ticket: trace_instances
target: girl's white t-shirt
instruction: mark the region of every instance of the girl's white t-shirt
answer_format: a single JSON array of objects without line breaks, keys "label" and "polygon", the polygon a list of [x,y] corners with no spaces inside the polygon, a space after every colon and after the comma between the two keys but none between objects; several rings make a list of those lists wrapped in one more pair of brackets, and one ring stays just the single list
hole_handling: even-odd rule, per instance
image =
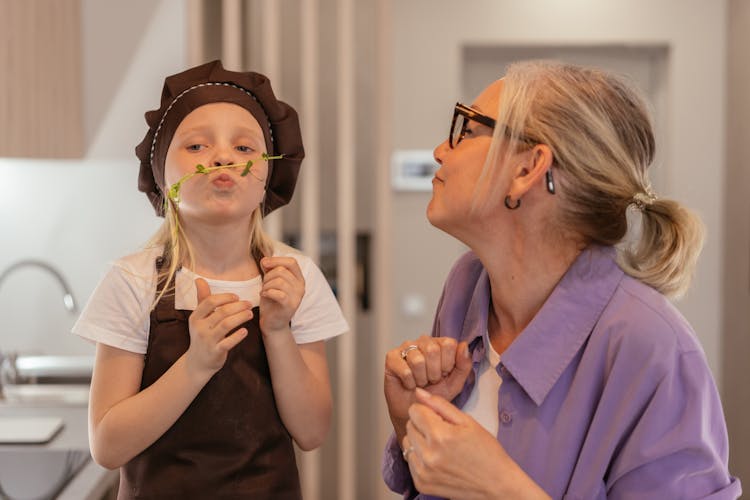
[{"label": "girl's white t-shirt", "polygon": [[[97,286],[73,328],[73,333],[86,339],[140,354],[146,354],[150,327],[150,314],[156,294],[157,278],[155,262],[162,252],[161,248],[155,246],[116,260]],[[300,304],[291,321],[291,330],[297,343],[301,344],[330,339],[349,330],[349,326],[329,285],[321,271],[311,259],[290,247],[276,243],[274,256],[289,256],[297,260],[305,281],[305,293]],[[262,282],[259,276],[248,281],[224,281],[205,278],[213,293],[231,292],[255,305],[259,305],[259,294]],[[194,281],[199,276],[184,268],[178,271],[175,278],[175,308],[182,310],[194,310],[197,303],[197,294]]]}]

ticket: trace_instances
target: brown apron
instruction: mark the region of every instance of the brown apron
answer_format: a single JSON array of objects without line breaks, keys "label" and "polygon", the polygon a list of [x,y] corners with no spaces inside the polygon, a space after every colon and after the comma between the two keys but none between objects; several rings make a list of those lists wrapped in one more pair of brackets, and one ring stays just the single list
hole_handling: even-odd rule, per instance
[{"label": "brown apron", "polygon": [[[225,365],[213,376],[180,417],[158,440],[121,468],[118,499],[264,499],[295,500],[301,499],[299,479],[291,437],[282,422],[276,407],[267,360],[258,321],[260,312],[255,307],[253,319],[244,325],[250,334],[229,352]],[[175,310],[174,294],[164,295],[151,313],[151,326],[141,385],[141,390],[151,385],[187,350],[190,342],[188,326],[189,311]]]}]

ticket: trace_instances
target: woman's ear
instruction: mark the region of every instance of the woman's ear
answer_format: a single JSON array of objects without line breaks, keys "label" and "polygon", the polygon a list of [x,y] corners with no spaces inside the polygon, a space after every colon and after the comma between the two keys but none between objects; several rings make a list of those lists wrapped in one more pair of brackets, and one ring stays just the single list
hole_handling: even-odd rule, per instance
[{"label": "woman's ear", "polygon": [[551,168],[554,158],[553,154],[550,147],[544,144],[537,144],[530,150],[523,154],[524,161],[517,168],[516,176],[512,182],[508,194],[512,199],[516,200],[521,198],[532,189],[535,184],[540,182],[544,183],[544,177],[547,171]]}]

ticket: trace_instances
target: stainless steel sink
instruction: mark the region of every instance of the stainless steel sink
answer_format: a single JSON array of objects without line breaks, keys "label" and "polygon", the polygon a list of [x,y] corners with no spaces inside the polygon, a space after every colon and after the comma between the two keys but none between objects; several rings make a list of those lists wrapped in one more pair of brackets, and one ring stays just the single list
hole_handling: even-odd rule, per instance
[{"label": "stainless steel sink", "polygon": [[90,385],[76,384],[7,384],[3,387],[2,397],[0,397],[0,403],[11,404],[36,404],[53,405],[76,406],[86,406],[88,403]]},{"label": "stainless steel sink", "polygon": [[93,356],[16,355],[5,355],[0,368],[0,399],[3,403],[20,404],[83,405],[88,404],[89,387],[94,361]]},{"label": "stainless steel sink", "polygon": [[39,500],[54,499],[90,459],[89,453],[85,451],[33,447],[27,448],[19,447],[0,448],[0,498],[16,500]]},{"label": "stainless steel sink", "polygon": [[8,353],[2,356],[2,363],[0,367],[0,376],[3,382],[12,384],[27,383],[90,383],[94,362],[94,355],[21,355],[13,353]]}]

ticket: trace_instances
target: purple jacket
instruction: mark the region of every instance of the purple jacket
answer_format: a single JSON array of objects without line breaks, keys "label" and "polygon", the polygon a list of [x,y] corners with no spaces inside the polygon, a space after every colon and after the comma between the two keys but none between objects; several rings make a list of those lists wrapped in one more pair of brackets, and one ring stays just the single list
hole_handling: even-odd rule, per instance
[{"label": "purple jacket", "polygon": [[[736,499],[741,493],[740,481],[728,473],[728,443],[726,426],[718,393],[702,349],[689,324],[662,294],[623,273],[616,263],[614,248],[591,245],[576,259],[529,325],[502,355],[498,371],[503,381],[499,390],[499,442],[524,471],[554,499],[626,499]],[[461,408],[474,387],[477,367],[486,353],[482,335],[486,331],[490,289],[488,276],[477,256],[470,252],[461,257],[448,275],[434,322],[433,336],[445,336],[468,341],[475,366],[460,394],[452,402]],[[383,475],[388,487],[408,498],[432,498],[417,492],[393,435],[384,452]]]}]

